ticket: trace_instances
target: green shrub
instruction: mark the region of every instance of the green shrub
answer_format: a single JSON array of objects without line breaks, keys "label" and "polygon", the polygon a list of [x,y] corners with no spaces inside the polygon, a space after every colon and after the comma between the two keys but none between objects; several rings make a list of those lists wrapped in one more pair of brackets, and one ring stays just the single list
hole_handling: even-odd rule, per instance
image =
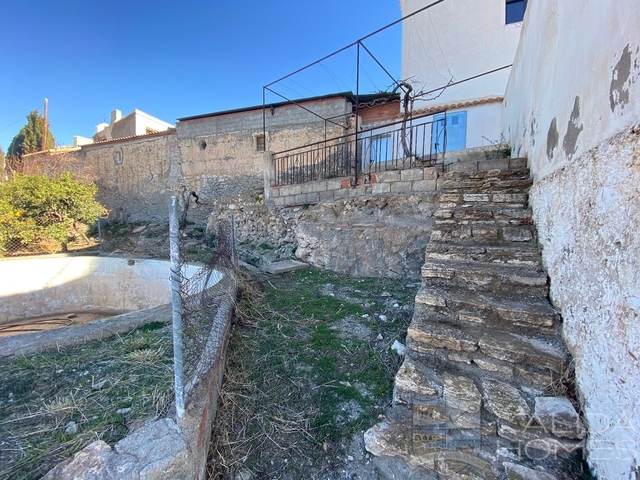
[{"label": "green shrub", "polygon": [[57,178],[51,178],[41,175],[17,175],[10,181],[0,183],[0,256],[12,251],[21,250],[54,253],[64,248],[70,240],[79,235],[83,235],[82,230],[85,226],[93,224],[105,209],[94,198],[98,190],[94,184],[84,185],[75,181],[68,171]]}]

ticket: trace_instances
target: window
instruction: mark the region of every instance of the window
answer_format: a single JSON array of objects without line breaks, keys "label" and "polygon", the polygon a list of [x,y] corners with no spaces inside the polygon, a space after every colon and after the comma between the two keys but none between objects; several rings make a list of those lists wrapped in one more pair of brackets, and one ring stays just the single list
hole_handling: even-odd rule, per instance
[{"label": "window", "polygon": [[265,151],[265,139],[264,135],[260,134],[261,135],[256,135],[254,136],[255,140],[255,151]]},{"label": "window", "polygon": [[115,164],[122,164],[122,152],[120,151],[115,151],[114,156],[114,160]]},{"label": "window", "polygon": [[523,21],[526,8],[527,4],[527,0],[506,0],[506,24],[509,24]]}]

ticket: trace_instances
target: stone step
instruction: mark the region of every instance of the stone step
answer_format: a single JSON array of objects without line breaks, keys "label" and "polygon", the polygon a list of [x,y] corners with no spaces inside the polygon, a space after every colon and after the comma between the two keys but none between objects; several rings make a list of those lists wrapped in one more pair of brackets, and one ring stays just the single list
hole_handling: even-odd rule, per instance
[{"label": "stone step", "polygon": [[506,170],[527,169],[527,159],[521,158],[500,158],[502,159],[473,161],[462,161],[450,164],[445,167],[448,173],[460,172],[461,173],[469,173],[494,170],[497,169]]},{"label": "stone step", "polygon": [[434,287],[445,287],[463,289],[480,292],[488,292],[501,295],[505,295],[546,298],[548,294],[547,275],[541,269],[534,267],[515,268],[498,264],[479,265],[475,263],[461,262],[433,262],[428,259],[422,268],[422,275],[425,286]]},{"label": "stone step", "polygon": [[444,195],[443,193],[440,205],[434,214],[436,221],[441,221],[444,223],[450,223],[454,222],[467,224],[473,221],[491,221],[497,224],[510,225],[533,225],[532,213],[530,209],[526,207],[508,207],[503,204],[487,203],[455,203],[449,200],[456,200],[452,197],[462,197],[458,194],[450,195]]},{"label": "stone step", "polygon": [[510,176],[505,178],[496,173],[496,176],[485,178],[469,178],[463,179],[451,178],[446,173],[442,178],[442,185],[443,189],[447,194],[451,191],[463,191],[492,192],[508,191],[511,190],[515,192],[521,191],[525,191],[531,187],[532,181],[527,174]]},{"label": "stone step", "polygon": [[[459,369],[479,368],[478,375],[492,372],[482,364],[488,362],[494,362],[493,375],[514,379],[517,372],[516,368],[524,368],[541,373],[549,372],[549,386],[554,381],[551,372],[562,375],[567,367],[568,355],[561,338],[557,335],[531,334],[502,332],[484,325],[454,324],[441,322],[439,315],[415,315],[407,331],[407,346],[416,351],[441,360],[446,359],[450,362],[455,362],[471,365]],[[451,354],[455,355],[452,359]]]},{"label": "stone step", "polygon": [[431,234],[430,240],[434,242],[441,242],[469,244],[473,243],[482,244],[503,244],[534,242],[536,238],[536,231],[534,227],[525,225],[521,226],[506,226],[495,223],[491,220],[486,222],[478,221],[474,221],[467,224],[436,224]]},{"label": "stone step", "polygon": [[478,206],[486,208],[528,208],[528,190],[519,190],[511,193],[495,192],[478,192],[459,189],[447,189],[447,192],[443,190],[440,199],[439,209],[451,209],[460,206],[466,206],[471,207]]},{"label": "stone step", "polygon": [[508,244],[497,245],[493,244],[485,245],[471,245],[444,243],[433,241],[427,245],[425,261],[445,261],[468,262],[484,262],[488,263],[510,265],[515,267],[520,266],[531,266],[538,267],[540,264],[540,252],[532,243],[518,243],[512,242]]},{"label": "stone step", "polygon": [[507,296],[501,296],[485,292],[475,292],[468,290],[443,287],[423,286],[416,295],[416,314],[423,316],[428,316],[434,311],[444,316],[453,324],[483,326],[492,327],[499,331],[512,332],[538,332],[551,335],[558,333],[559,318],[558,314],[545,297],[522,297],[517,295],[515,299]]}]

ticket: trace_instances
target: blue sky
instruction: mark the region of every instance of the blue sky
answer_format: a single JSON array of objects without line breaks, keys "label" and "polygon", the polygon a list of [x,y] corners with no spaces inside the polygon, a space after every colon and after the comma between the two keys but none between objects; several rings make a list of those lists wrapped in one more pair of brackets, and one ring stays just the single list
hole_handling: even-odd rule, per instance
[{"label": "blue sky", "polygon": [[[137,108],[171,123],[180,117],[261,104],[263,86],[340,48],[401,17],[398,0],[363,0],[189,1],[139,0],[100,2],[68,0],[23,0],[11,2],[4,0],[0,9],[3,28],[0,45],[0,146],[6,151],[12,138],[25,123],[29,111],[42,108],[44,97],[49,98],[49,122],[58,144],[71,144],[73,135],[92,136],[96,125],[109,118],[110,111],[117,108],[125,115]],[[355,51],[354,47],[314,68],[274,86],[275,90],[288,97],[302,97],[355,89]],[[400,27],[395,27],[364,43],[394,76],[398,76],[400,65]],[[392,82],[362,51],[361,91],[385,90]],[[281,101],[280,97],[270,94],[267,101]]]}]

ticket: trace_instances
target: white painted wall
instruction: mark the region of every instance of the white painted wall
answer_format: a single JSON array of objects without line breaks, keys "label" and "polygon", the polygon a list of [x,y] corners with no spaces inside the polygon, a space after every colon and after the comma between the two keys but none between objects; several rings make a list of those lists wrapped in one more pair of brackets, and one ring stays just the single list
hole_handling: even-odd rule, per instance
[{"label": "white painted wall", "polygon": [[[407,19],[403,24],[402,63],[402,78],[412,84],[415,93],[429,91],[512,63],[520,37],[521,23],[505,25],[505,0],[457,0],[445,2]],[[510,70],[506,69],[462,84],[450,87],[416,99],[414,108],[418,109],[426,107],[447,106],[465,101],[504,94]],[[501,110],[496,103],[476,106],[469,109],[467,131],[467,148],[485,146],[489,143],[484,137],[498,141],[500,137]],[[409,14],[430,3],[428,0],[400,0],[403,15]]]},{"label": "white painted wall", "polygon": [[151,129],[157,132],[166,131],[174,126],[135,108],[133,113],[135,118],[135,135],[143,135],[147,133],[147,128]]},{"label": "white painted wall", "polygon": [[[523,40],[518,50],[513,71],[509,79],[503,124],[505,133],[517,154],[531,158],[533,174],[537,177],[544,176],[561,167],[573,158],[592,148],[640,119],[639,83],[640,65],[638,58],[640,43],[640,4],[636,1],[537,0],[530,3],[523,28]],[[581,132],[574,151],[567,151],[564,145],[576,97],[579,98]],[[555,118],[559,137],[557,147],[547,140],[553,119]],[[624,78],[622,89],[615,87]],[[628,68],[617,69],[619,62],[623,68],[628,61]],[[620,102],[620,95],[628,100]]]},{"label": "white painted wall", "polygon": [[451,110],[453,112],[460,110],[467,110],[467,148],[495,145],[501,141],[501,130],[500,125],[502,110],[502,103],[496,102],[494,103],[469,107],[465,109]]},{"label": "white painted wall", "polygon": [[534,180],[530,200],[543,252],[543,262],[550,276],[552,301],[564,316],[563,334],[575,361],[577,386],[590,431],[587,445],[589,462],[600,479],[637,479],[640,462],[640,226],[640,126],[635,134],[631,127],[640,121],[640,6],[637,1],[599,0],[538,0],[529,3],[520,43],[504,101],[503,129],[517,156],[527,156]]},{"label": "white painted wall", "polygon": [[[132,265],[125,258],[87,257],[58,255],[4,259],[0,260],[0,322],[15,320],[60,312],[89,309],[111,309],[121,311],[130,311],[155,307],[171,302],[170,270],[169,261],[136,259]],[[197,264],[185,268],[184,275],[188,278],[198,270]],[[211,278],[208,287],[220,281],[221,275],[216,272]]]},{"label": "white painted wall", "polygon": [[[512,63],[520,37],[521,23],[505,25],[505,0],[458,0],[445,2],[412,17],[403,23],[402,63],[402,79],[410,79],[415,91],[435,89],[445,85],[450,81],[459,81]],[[438,105],[464,100],[504,94],[509,73],[509,69],[456,86],[447,88],[436,100],[416,102],[415,108]],[[403,17],[432,2],[428,0],[400,0]]]}]

